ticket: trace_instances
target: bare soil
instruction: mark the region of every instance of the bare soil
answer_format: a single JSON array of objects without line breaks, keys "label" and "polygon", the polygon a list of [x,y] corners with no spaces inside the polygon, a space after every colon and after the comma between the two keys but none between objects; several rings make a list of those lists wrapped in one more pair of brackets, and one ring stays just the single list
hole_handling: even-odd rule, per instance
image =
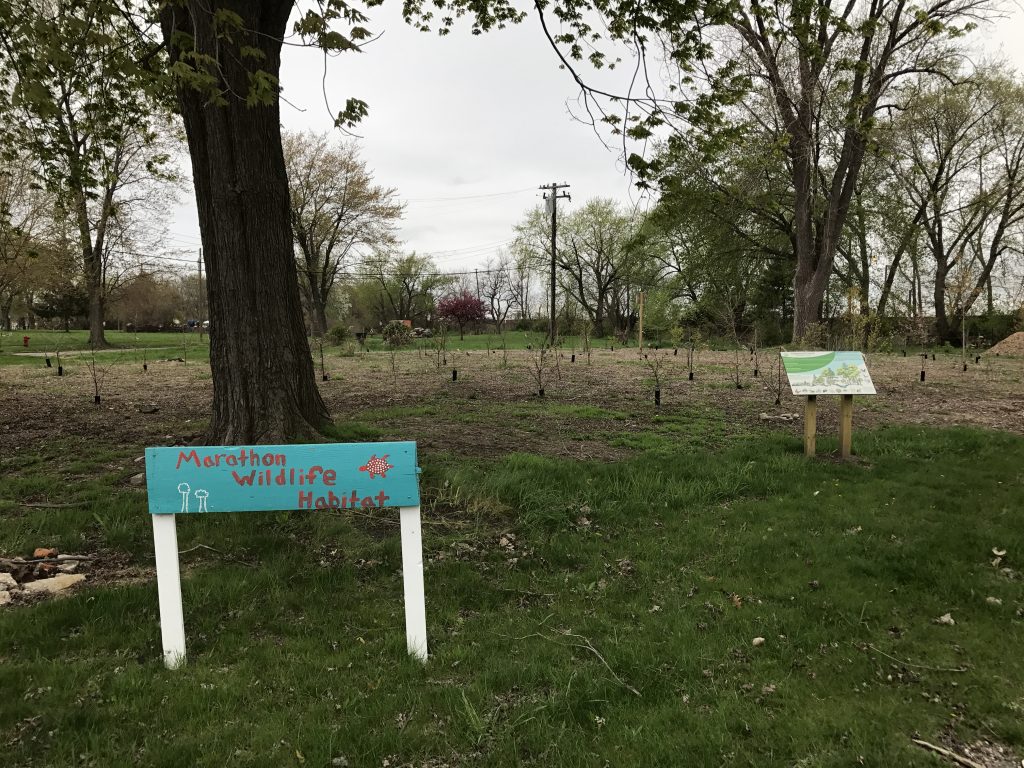
[{"label": "bare soil", "polygon": [[[764,422],[760,414],[802,413],[803,398],[791,396],[784,378],[780,406],[774,406],[778,355],[760,352],[758,378],[753,377],[754,361],[746,351],[739,356],[740,390],[735,385],[736,354],[729,352],[698,352],[693,381],[689,381],[684,350],[648,351],[648,361],[641,360],[636,349],[594,350],[590,364],[580,352],[573,364],[569,349],[544,374],[545,399],[538,398],[534,352],[453,352],[439,370],[432,355],[415,350],[398,353],[394,372],[388,352],[328,358],[330,380],[319,385],[336,422],[361,421],[382,430],[384,439],[416,439],[424,449],[484,457],[520,451],[570,458],[614,460],[628,451],[608,439],[609,434],[640,433],[650,428],[661,414],[698,421],[709,411],[723,413],[732,432],[768,429],[801,434],[801,419],[788,423]],[[111,366],[105,377],[100,405],[93,403],[93,381],[85,364],[67,366],[63,378],[43,366],[6,366],[0,370],[0,450],[7,454],[37,450],[52,441],[75,439],[142,449],[147,445],[183,444],[202,438],[213,388],[206,363],[150,362],[148,373],[131,362]],[[977,365],[970,357],[965,372],[961,356],[939,354],[936,361],[918,356],[868,354],[868,363],[878,394],[855,399],[855,430],[888,424],[963,425],[1024,433],[1024,359],[985,355]],[[835,432],[839,398],[821,397],[818,408],[819,434]],[[654,407],[651,356],[662,356],[660,409]],[[458,369],[458,381],[452,382],[452,368]],[[927,381],[919,382],[923,366]]]}]

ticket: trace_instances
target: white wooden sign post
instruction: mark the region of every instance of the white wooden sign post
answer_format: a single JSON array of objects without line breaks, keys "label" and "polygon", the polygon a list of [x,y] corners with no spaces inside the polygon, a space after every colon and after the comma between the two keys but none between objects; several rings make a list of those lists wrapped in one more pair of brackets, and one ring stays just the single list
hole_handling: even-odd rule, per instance
[{"label": "white wooden sign post", "polygon": [[249,511],[340,509],[399,507],[407,646],[409,654],[424,662],[428,658],[420,503],[415,442],[351,444],[199,447],[193,448],[148,448],[146,452],[147,487],[153,527],[163,653],[165,666],[176,669],[186,661],[186,648],[176,525],[177,514]]}]

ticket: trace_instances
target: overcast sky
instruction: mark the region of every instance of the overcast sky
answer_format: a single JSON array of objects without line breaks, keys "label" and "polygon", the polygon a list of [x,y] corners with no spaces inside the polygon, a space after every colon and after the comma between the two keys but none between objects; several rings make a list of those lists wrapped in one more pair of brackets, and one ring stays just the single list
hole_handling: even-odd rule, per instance
[{"label": "overcast sky", "polygon": [[[400,19],[400,3],[388,2],[370,11],[369,29],[384,35],[359,54],[344,54],[327,62],[326,91],[334,113],[352,96],[369,102],[369,115],[358,127],[362,155],[380,185],[395,187],[407,206],[400,234],[408,250],[432,254],[445,271],[481,266],[512,238],[512,228],[526,210],[540,201],[538,186],[554,181],[570,183],[573,205],[595,196],[610,197],[630,205],[644,203],[624,172],[617,152],[606,149],[590,127],[574,119],[569,110],[579,93],[568,72],[561,70],[533,14],[520,26],[473,37],[464,24],[444,38],[415,31]],[[323,96],[324,61],[319,52],[285,46],[281,80],[287,102],[280,108],[285,129],[331,130],[332,118]],[[1024,72],[1024,10],[1016,4],[1008,6],[1008,18],[974,34],[980,55],[1003,55]],[[169,248],[197,251],[199,240],[195,206],[186,193],[170,224]],[[610,78],[625,78],[629,73],[623,70]]]}]

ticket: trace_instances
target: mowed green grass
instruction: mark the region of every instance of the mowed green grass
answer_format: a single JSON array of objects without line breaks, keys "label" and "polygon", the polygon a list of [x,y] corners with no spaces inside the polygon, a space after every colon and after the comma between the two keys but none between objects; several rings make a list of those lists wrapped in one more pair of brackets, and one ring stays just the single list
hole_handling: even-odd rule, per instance
[{"label": "mowed green grass", "polygon": [[[157,358],[182,357],[187,354],[188,359],[209,359],[209,338],[208,334],[168,332],[140,333],[136,334],[122,331],[107,330],[104,335],[111,348],[96,352],[97,360],[106,363],[151,360]],[[39,357],[37,353],[47,353],[51,358],[51,365],[56,366],[58,352],[62,357],[61,363],[67,366],[89,359],[91,350],[88,339],[88,330],[73,330],[68,332],[45,330],[8,331],[0,334],[0,365],[45,365],[45,358]],[[29,343],[27,347],[23,344],[23,336],[29,336]]]},{"label": "mowed green grass", "polygon": [[[668,416],[624,462],[583,462],[516,454],[489,461],[439,454],[423,456],[425,564],[430,660],[423,666],[406,657],[397,514],[248,514],[199,516],[179,521],[189,659],[183,670],[167,671],[161,664],[156,588],[152,580],[81,590],[64,599],[0,611],[0,749],[11,766],[447,766],[931,766],[937,759],[910,743],[913,735],[937,743],[948,728],[963,739],[994,738],[1024,755],[1024,525],[1024,439],[1007,434],[959,429],[892,428],[856,434],[857,462],[806,461],[797,439],[761,430],[708,444],[703,435],[725,432],[723,416],[710,409],[676,424]],[[21,554],[35,545],[123,554],[140,569],[152,567],[152,544],[144,494],[127,486],[131,450],[92,442],[50,444],[43,453],[2,458],[0,554]],[[81,507],[19,508],[25,499],[83,503]],[[348,424],[343,436],[373,439],[373,425]],[[949,611],[955,626],[933,623]],[[992,548],[1008,551],[997,568]]]}]

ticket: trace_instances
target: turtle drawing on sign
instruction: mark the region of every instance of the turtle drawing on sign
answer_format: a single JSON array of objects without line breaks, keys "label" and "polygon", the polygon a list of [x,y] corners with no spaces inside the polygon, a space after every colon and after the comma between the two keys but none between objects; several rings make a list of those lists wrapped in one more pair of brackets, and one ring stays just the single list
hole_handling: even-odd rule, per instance
[{"label": "turtle drawing on sign", "polygon": [[209,495],[208,491],[204,489],[197,489],[194,493],[199,502],[198,512],[208,512],[207,505],[207,499]]},{"label": "turtle drawing on sign", "polygon": [[189,484],[183,482],[178,485],[178,491],[181,495],[182,499],[181,513],[186,513],[189,511],[188,506],[188,501],[190,490]]},{"label": "turtle drawing on sign", "polygon": [[386,479],[386,472],[395,467],[387,462],[388,453],[379,458],[374,453],[364,466],[359,467],[359,471],[365,471],[369,473],[370,479],[375,479],[376,474]]}]

